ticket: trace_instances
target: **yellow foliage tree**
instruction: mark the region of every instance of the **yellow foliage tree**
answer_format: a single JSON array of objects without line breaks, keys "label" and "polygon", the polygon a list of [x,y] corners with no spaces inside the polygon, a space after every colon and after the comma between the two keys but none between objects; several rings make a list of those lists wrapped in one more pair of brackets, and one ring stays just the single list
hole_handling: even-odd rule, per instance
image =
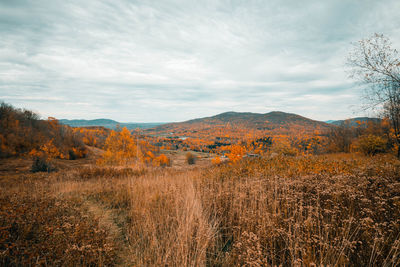
[{"label": "yellow foliage tree", "polygon": [[381,137],[374,135],[370,134],[368,135],[364,135],[358,138],[353,146],[354,146],[355,149],[360,151],[367,155],[374,155],[378,153],[382,153],[386,151],[387,141]]},{"label": "yellow foliage tree", "polygon": [[137,147],[135,143],[134,139],[129,130],[125,126],[120,132],[112,130],[105,142],[105,152],[102,156],[98,163],[102,164],[115,165],[125,165],[132,164],[137,157]]},{"label": "yellow foliage tree", "polygon": [[41,151],[43,151],[46,156],[50,158],[64,158],[64,156],[58,149],[55,145],[54,146],[53,140],[51,140],[40,147]]},{"label": "yellow foliage tree", "polygon": [[226,155],[229,159],[231,163],[235,163],[239,161],[239,160],[243,158],[243,157],[246,153],[246,149],[243,146],[236,144],[230,146],[230,153],[226,154]]},{"label": "yellow foliage tree", "polygon": [[212,159],[212,163],[215,164],[220,164],[222,161],[220,157],[218,156],[216,156],[216,157]]},{"label": "yellow foliage tree", "polygon": [[281,155],[290,156],[294,156],[298,154],[298,150],[292,146],[290,140],[287,138],[280,138],[273,142],[272,149],[273,152]]},{"label": "yellow foliage tree", "polygon": [[163,167],[172,165],[170,160],[165,154],[162,154],[160,155],[155,159],[154,164],[154,165]]}]

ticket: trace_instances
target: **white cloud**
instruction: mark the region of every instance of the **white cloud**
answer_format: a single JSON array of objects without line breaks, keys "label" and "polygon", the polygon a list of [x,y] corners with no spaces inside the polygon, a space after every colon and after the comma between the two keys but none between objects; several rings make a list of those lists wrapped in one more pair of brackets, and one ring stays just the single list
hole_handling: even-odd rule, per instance
[{"label": "white cloud", "polygon": [[260,112],[279,110],[296,113],[316,119],[331,119],[333,113],[339,119],[354,115],[351,105],[359,105],[359,90],[346,76],[343,65],[350,43],[377,31],[388,35],[395,45],[400,45],[400,21],[395,19],[400,9],[400,3],[394,0],[376,1],[256,1],[136,1],[110,0],[88,1],[83,5],[81,1],[49,1],[3,1],[0,6],[0,88],[3,99],[17,105],[38,110],[46,116],[56,116],[62,118],[86,118],[107,117],[122,121],[176,121],[210,115],[229,110]]}]

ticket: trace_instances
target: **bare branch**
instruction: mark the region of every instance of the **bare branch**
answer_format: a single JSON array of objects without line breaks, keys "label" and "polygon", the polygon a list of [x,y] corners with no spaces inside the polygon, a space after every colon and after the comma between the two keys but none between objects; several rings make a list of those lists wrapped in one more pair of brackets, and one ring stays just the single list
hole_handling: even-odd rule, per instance
[{"label": "bare branch", "polygon": [[[367,107],[372,110],[378,106],[382,106],[384,114],[389,118],[392,124],[398,144],[400,144],[400,60],[397,50],[392,48],[390,40],[381,34],[375,34],[369,38],[361,40],[354,44],[353,51],[350,52],[347,59],[347,64],[350,68],[350,77],[359,81],[367,86],[364,91],[367,102]],[[397,155],[400,157],[400,147]]]}]

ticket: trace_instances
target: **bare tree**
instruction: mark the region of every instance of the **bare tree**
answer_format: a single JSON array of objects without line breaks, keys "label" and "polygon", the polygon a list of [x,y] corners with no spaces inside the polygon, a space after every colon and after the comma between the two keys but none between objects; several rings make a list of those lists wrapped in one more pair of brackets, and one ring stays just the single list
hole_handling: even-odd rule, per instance
[{"label": "bare tree", "polygon": [[354,49],[349,55],[347,59],[348,64],[351,68],[350,76],[355,79],[360,81],[366,85],[365,92],[367,103],[367,108],[380,108],[384,116],[388,117],[394,130],[394,137],[398,145],[397,157],[400,158],[400,59],[397,50],[393,48],[389,39],[383,35],[379,34],[375,34],[369,38],[361,40],[354,44]]}]

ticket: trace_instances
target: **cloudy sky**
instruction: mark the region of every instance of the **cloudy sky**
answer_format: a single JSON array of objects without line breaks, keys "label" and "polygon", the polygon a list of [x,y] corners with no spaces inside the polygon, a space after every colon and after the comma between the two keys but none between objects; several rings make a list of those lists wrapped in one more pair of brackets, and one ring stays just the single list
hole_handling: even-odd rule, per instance
[{"label": "cloudy sky", "polygon": [[344,62],[353,42],[377,32],[387,35],[396,47],[400,48],[400,0],[335,0],[313,1],[257,0],[205,1],[199,0],[165,1],[103,0],[99,1],[49,0],[0,0],[0,101],[37,111],[44,117],[53,116],[60,118],[109,118],[124,122],[154,122],[181,121],[198,117],[208,116],[227,111],[244,111],[264,113],[276,110],[295,113],[318,120],[341,119],[360,115],[360,87],[347,77]]}]

